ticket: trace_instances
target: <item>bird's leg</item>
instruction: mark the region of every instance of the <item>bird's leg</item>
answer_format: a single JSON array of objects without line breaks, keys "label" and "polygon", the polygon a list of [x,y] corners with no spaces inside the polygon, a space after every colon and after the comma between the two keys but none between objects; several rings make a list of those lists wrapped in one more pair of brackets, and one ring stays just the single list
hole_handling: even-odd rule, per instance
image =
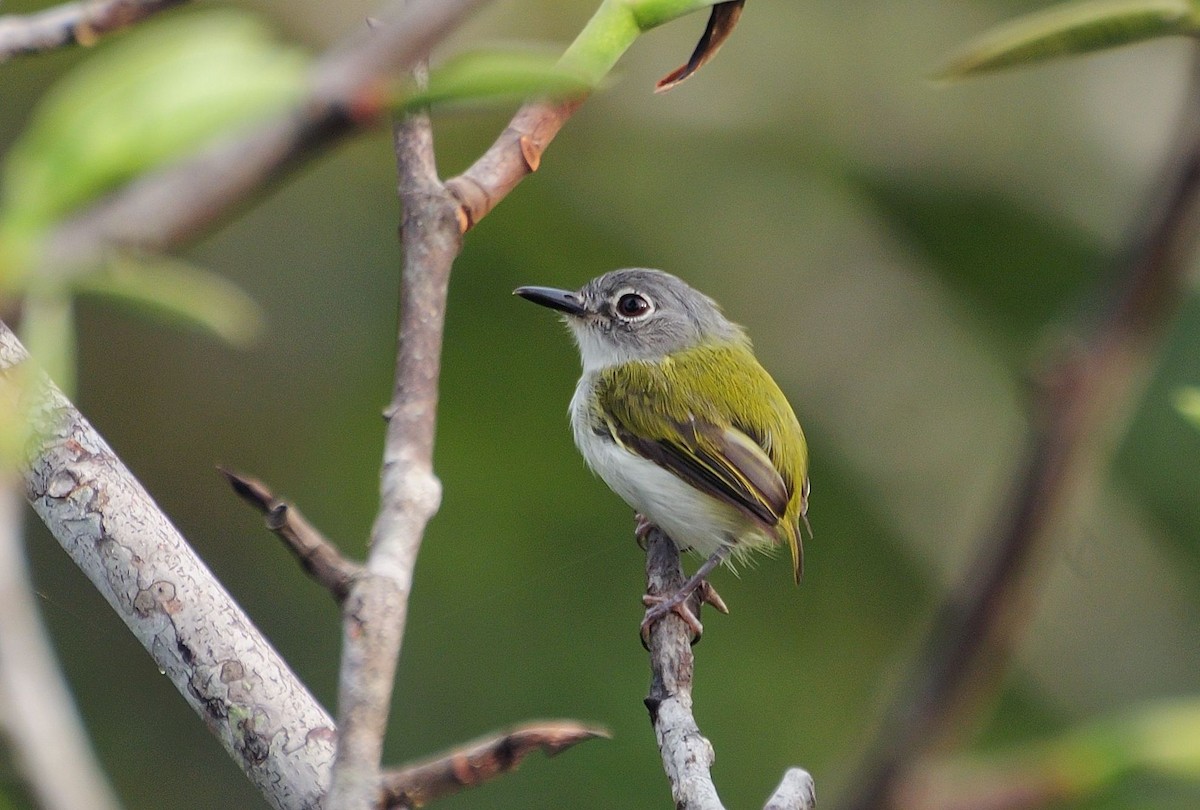
[{"label": "bird's leg", "polygon": [[733,547],[726,545],[714,552],[680,588],[669,596],[653,596],[648,594],[643,597],[643,602],[648,608],[641,625],[641,634],[644,644],[648,644],[648,634],[651,627],[669,613],[674,613],[686,623],[693,634],[693,644],[697,642],[702,634],[703,628],[700,622],[687,604],[687,599],[696,592],[702,603],[707,602],[720,612],[728,614],[728,609],[716,590],[707,582],[706,577],[728,558]]}]

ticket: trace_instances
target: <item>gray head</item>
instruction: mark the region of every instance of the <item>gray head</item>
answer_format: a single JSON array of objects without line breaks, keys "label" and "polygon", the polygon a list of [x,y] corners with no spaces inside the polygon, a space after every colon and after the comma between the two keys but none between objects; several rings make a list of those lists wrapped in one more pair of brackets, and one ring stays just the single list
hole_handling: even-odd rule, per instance
[{"label": "gray head", "polygon": [[715,302],[676,277],[660,270],[633,268],[612,271],[592,280],[576,292],[544,287],[520,287],[514,293],[538,304],[563,312],[579,346],[585,371],[633,360],[654,360],[709,340],[746,340],[741,328],[726,319]]}]

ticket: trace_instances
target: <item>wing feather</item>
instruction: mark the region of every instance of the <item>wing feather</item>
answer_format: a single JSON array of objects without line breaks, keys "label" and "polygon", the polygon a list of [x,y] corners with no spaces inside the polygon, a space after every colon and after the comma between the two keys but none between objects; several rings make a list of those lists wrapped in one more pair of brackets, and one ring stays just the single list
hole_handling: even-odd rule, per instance
[{"label": "wing feather", "polygon": [[[807,458],[802,435],[786,399],[743,343],[687,350],[662,361],[627,363],[604,370],[597,381],[601,410],[614,437],[631,450],[678,475],[689,484],[733,506],[771,530],[781,526],[790,545],[798,533],[799,514],[792,514],[798,495],[794,487],[806,477]],[[739,425],[748,403],[764,401],[770,403],[768,422],[752,432]],[[720,390],[714,390],[711,379],[721,380]],[[741,356],[720,355],[728,351]]]}]

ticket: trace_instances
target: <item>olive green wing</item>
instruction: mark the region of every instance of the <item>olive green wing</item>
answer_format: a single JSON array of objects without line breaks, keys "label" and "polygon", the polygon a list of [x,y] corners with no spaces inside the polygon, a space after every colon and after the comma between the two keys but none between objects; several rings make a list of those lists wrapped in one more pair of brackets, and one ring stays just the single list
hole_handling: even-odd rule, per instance
[{"label": "olive green wing", "polygon": [[789,488],[760,442],[734,424],[736,415],[721,407],[720,398],[706,396],[697,376],[703,369],[670,360],[665,364],[628,363],[602,373],[597,383],[598,403],[614,439],[629,449],[671,471],[691,485],[742,511],[768,528],[774,528],[785,516],[791,496]]}]

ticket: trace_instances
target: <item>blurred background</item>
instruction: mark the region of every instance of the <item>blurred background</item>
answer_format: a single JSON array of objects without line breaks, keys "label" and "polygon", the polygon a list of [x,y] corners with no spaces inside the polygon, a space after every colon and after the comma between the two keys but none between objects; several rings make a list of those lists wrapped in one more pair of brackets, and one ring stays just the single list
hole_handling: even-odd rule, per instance
[{"label": "blurred background", "polygon": [[[614,266],[660,266],[710,294],[754,337],[759,356],[792,400],[810,438],[813,487],[804,585],[796,589],[783,559],[714,577],[733,614],[708,617],[697,653],[696,716],[718,753],[714,776],[728,807],[759,806],[791,764],[812,771],[824,806],[834,806],[943,589],[955,580],[1004,499],[1026,426],[1025,376],[1064,323],[1086,310],[1111,252],[1139,211],[1170,142],[1187,83],[1192,45],[1168,40],[942,87],[927,79],[948,51],[996,22],[1046,4],[999,0],[817,3],[807,0],[753,0],[717,60],[676,91],[656,97],[653,82],[685,59],[705,25],[703,13],[648,33],[621,62],[610,85],[581,108],[528,179],[470,234],[452,280],[436,463],[446,493],[420,556],[385,760],[396,764],[531,717],[572,717],[607,726],[613,735],[439,804],[445,808],[665,807],[671,800],[644,710],[648,666],[637,637],[644,569],[629,510],[586,470],[571,441],[566,410],[579,369],[575,349],[554,317],[509,295],[520,283],[574,287]],[[337,610],[214,472],[217,463],[263,478],[352,555],[361,556],[376,508],[383,421],[394,357],[398,209],[390,138],[383,132],[358,138],[301,171],[186,253],[246,289],[266,310],[268,332],[245,352],[93,302],[80,305],[79,404],[319,699],[333,710],[340,635]],[[1044,560],[1045,590],[994,711],[965,728],[961,743],[986,750],[1023,745],[1148,700],[1200,694],[1200,434],[1172,406],[1174,390],[1200,381],[1200,305],[1192,295],[1093,499],[1074,513]],[[262,800],[54,541],[31,516],[29,549],[45,616],[99,756],[128,808],[260,807]],[[440,50],[516,41],[565,46],[590,16],[594,2],[498,0]],[[41,93],[89,52],[77,49],[1,65],[0,150],[16,139]],[[253,2],[285,38],[317,51],[363,22],[369,3]],[[439,113],[434,120],[442,175],[458,173],[501,131],[511,111]],[[1066,807],[1196,807],[1195,782],[1134,774]],[[0,768],[0,805],[27,802],[10,760]],[[12,0],[6,13],[40,5]]]}]

